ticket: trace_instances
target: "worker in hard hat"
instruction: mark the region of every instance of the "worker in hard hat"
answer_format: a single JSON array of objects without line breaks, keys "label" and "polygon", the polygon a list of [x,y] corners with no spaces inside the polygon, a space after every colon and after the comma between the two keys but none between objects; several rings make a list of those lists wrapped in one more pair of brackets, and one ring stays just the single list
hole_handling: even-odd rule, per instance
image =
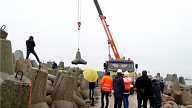
[{"label": "worker in hard hat", "polygon": [[123,76],[124,84],[124,91],[123,104],[124,108],[129,108],[129,103],[128,98],[130,93],[130,89],[131,87],[130,86],[132,82],[132,78],[130,76],[129,78],[129,73],[126,71],[125,71]]}]

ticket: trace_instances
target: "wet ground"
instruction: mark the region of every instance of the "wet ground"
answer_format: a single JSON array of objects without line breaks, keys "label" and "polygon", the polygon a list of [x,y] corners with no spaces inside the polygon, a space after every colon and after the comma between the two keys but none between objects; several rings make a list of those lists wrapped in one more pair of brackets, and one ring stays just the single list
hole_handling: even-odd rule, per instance
[{"label": "wet ground", "polygon": [[[129,96],[128,101],[129,99],[129,108],[137,108],[137,97],[135,92],[134,94]],[[100,89],[98,89],[98,96],[94,97],[96,98],[95,101],[96,99],[95,104],[95,105],[87,108],[100,108],[101,106],[100,91]],[[109,104],[108,108],[114,108],[114,97],[113,94],[110,98],[109,96]],[[122,108],[125,108],[123,106],[123,102],[122,104]]]}]

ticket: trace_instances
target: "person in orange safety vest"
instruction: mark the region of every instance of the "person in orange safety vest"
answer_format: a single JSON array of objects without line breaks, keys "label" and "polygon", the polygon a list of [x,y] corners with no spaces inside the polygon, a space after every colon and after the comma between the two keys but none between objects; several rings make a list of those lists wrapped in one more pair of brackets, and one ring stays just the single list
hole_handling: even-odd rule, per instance
[{"label": "person in orange safety vest", "polygon": [[125,89],[124,87],[124,93],[123,102],[124,108],[129,108],[129,103],[128,98],[130,93],[130,89],[131,87],[130,86],[132,82],[132,78],[128,76],[130,75],[129,74],[126,70],[124,73],[123,79],[124,81],[124,85]]},{"label": "person in orange safety vest", "polygon": [[111,93],[112,89],[113,80],[110,76],[110,72],[106,72],[106,73],[102,78],[100,82],[101,94],[102,92],[101,97],[101,108],[104,108],[104,96],[106,96],[106,104],[105,108],[108,108],[109,102],[109,94]]}]

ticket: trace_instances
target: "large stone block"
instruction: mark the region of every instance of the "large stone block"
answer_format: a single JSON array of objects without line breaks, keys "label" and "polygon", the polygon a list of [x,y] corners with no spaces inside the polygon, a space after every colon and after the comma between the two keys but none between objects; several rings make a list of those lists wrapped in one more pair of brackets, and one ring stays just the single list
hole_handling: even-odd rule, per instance
[{"label": "large stone block", "polygon": [[63,72],[63,70],[59,70],[57,73],[53,83],[53,87],[54,86],[58,83],[57,82],[60,77],[60,76]]},{"label": "large stone block", "polygon": [[77,73],[72,72],[70,75],[74,78],[73,85],[73,90],[77,91],[78,85],[78,78]]},{"label": "large stone block", "polygon": [[73,102],[64,100],[54,100],[53,103],[55,107],[56,108],[73,108]]},{"label": "large stone block", "polygon": [[65,62],[61,61],[59,63],[59,67],[58,65],[59,69],[64,69],[64,63]]},{"label": "large stone block", "polygon": [[5,79],[4,81],[1,85],[1,108],[29,108],[30,104],[31,106],[32,90],[32,84],[31,80],[27,78],[24,76],[23,76],[21,81],[20,79],[20,74],[19,76],[18,74],[16,79],[14,75],[10,75],[12,76],[7,77],[6,81]]},{"label": "large stone block", "polygon": [[30,108],[49,108],[49,107],[46,102],[41,102],[43,103],[39,103],[31,105]]},{"label": "large stone block", "polygon": [[46,102],[46,98],[47,86],[48,74],[46,70],[41,70],[43,69],[39,70],[38,68],[32,67],[30,71],[27,76],[32,82],[33,84],[33,89],[32,94],[33,92],[32,98],[33,96],[32,100],[32,104],[43,103],[41,102]]},{"label": "large stone block", "polygon": [[42,65],[41,68],[42,69],[46,70],[47,72],[48,68],[48,65],[45,63],[40,64]]},{"label": "large stone block", "polygon": [[72,103],[73,99],[73,82],[74,78],[73,77],[66,74],[61,74],[59,80],[58,80],[56,85],[55,86],[54,90],[51,95],[52,99],[55,100],[62,100],[71,101]]},{"label": "large stone block", "polygon": [[16,65],[15,72],[19,71],[19,70],[23,71],[24,75],[24,76],[28,76],[27,75],[32,67],[30,60],[26,59],[21,59],[16,61]]},{"label": "large stone block", "polygon": [[31,60],[31,64],[33,68],[34,67],[38,68],[38,65],[36,61],[35,60]]},{"label": "large stone block", "polygon": [[83,78],[81,84],[81,90],[85,90],[89,89],[89,82]]},{"label": "large stone block", "polygon": [[52,63],[53,62],[49,61],[47,63],[48,68],[52,68]]},{"label": "large stone block", "polygon": [[23,52],[20,50],[16,50],[14,53],[15,60],[17,60],[24,59]]},{"label": "large stone block", "polygon": [[7,74],[14,75],[14,66],[12,52],[11,41],[3,39],[0,39],[0,72],[9,73]]},{"label": "large stone block", "polygon": [[77,95],[73,94],[73,99],[74,103],[78,106],[84,106],[85,105],[85,101],[79,97]]},{"label": "large stone block", "polygon": [[185,105],[192,105],[192,98],[190,96],[189,92],[186,91],[188,90],[183,90],[181,96],[182,94],[181,99],[182,97],[181,101],[182,99],[182,104]]}]

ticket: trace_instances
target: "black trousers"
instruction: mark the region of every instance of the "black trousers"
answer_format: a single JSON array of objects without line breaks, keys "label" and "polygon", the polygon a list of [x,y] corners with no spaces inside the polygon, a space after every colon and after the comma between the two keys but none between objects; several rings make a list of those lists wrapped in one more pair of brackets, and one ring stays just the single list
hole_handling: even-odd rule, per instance
[{"label": "black trousers", "polygon": [[114,104],[114,108],[121,108],[122,104],[122,99],[124,98],[115,98]]},{"label": "black trousers", "polygon": [[109,94],[111,93],[103,91],[102,90],[101,99],[101,108],[104,108],[104,97],[105,95],[106,103],[105,108],[108,108],[109,102]]},{"label": "black trousers", "polygon": [[137,99],[138,101],[138,108],[141,108],[142,100],[143,102],[143,108],[147,108],[147,103],[148,99]]}]

